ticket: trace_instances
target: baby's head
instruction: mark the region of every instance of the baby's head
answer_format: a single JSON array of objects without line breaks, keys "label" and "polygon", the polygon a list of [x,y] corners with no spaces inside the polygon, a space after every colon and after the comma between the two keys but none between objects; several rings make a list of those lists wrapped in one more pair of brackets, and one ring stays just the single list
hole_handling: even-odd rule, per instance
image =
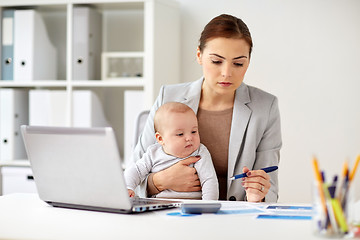
[{"label": "baby's head", "polygon": [[200,144],[200,138],[198,132],[198,125],[197,118],[194,112],[191,108],[184,104],[177,102],[170,102],[164,104],[159,108],[155,114],[154,120],[155,136],[158,142],[163,146],[163,150],[168,154],[181,158],[185,158],[199,148]]}]

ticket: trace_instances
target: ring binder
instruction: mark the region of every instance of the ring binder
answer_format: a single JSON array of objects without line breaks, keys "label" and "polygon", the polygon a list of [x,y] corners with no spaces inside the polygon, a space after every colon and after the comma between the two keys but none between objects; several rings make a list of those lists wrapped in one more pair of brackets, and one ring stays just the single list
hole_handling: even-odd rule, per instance
[{"label": "ring binder", "polygon": [[14,89],[0,89],[0,155],[0,161],[10,161],[16,159],[26,159],[26,154],[24,144],[20,132],[20,126],[24,124],[28,124],[28,93],[26,90]]},{"label": "ring binder", "polygon": [[74,50],[72,67],[73,65],[73,80],[100,80],[101,52],[101,24],[102,22],[100,13],[94,9],[90,7],[74,7],[73,12],[73,19],[74,23],[73,28],[73,50]]},{"label": "ring binder", "polygon": [[56,67],[57,63],[56,50],[50,41],[47,32],[44,21],[41,16],[36,10],[31,9],[29,10],[14,10],[14,74],[14,81],[22,81],[45,80],[52,80],[56,79],[57,71]]},{"label": "ring binder", "polygon": [[10,9],[5,9],[7,10],[3,10],[2,25],[2,70],[1,79],[4,80],[13,80],[13,58],[14,52],[13,48],[14,42],[14,10]]}]

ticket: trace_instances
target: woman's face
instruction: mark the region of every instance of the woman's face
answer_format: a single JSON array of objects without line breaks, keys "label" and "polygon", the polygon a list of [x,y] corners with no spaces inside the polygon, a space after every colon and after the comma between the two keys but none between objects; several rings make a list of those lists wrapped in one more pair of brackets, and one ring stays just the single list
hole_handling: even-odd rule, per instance
[{"label": "woman's face", "polygon": [[203,73],[205,80],[203,85],[204,89],[218,95],[233,93],[242,83],[249,64],[249,52],[250,48],[247,42],[243,39],[221,38],[215,38],[208,41],[202,53],[198,49],[197,56],[198,63],[203,66]]}]

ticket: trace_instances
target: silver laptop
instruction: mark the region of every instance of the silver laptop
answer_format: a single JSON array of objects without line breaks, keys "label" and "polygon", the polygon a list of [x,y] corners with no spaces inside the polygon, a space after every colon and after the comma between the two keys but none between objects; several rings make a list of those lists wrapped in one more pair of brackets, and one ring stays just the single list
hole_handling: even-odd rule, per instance
[{"label": "silver laptop", "polygon": [[180,202],[167,200],[133,198],[129,198],[123,174],[123,170],[113,129],[108,127],[100,128],[78,128],[56,127],[24,126],[21,129],[27,153],[31,166],[40,199],[55,207],[63,207],[90,210],[121,213],[141,212],[149,210],[165,209],[179,206]]}]

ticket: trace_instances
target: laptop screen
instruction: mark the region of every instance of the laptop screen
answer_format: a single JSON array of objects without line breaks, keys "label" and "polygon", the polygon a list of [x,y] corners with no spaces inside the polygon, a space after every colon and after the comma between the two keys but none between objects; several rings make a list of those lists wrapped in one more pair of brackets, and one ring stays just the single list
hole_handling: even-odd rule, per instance
[{"label": "laptop screen", "polygon": [[121,161],[114,133],[112,128],[77,128],[55,127],[22,126],[22,132],[27,152],[40,198],[45,201],[88,206],[96,206],[108,208],[131,209],[131,204],[126,188]]}]

